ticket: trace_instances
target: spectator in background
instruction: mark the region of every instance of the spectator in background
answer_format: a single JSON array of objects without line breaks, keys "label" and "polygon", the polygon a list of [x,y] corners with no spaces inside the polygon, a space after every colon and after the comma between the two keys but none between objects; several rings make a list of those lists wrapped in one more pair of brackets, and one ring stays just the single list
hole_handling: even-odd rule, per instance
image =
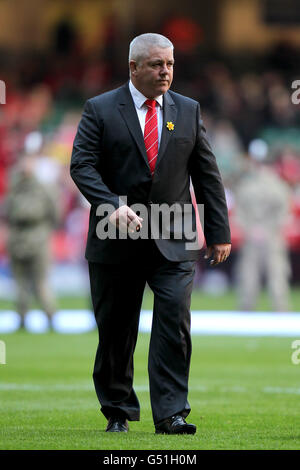
[{"label": "spectator in background", "polygon": [[223,120],[219,120],[214,123],[212,132],[211,133],[211,140],[221,175],[225,186],[230,188],[243,170],[243,160],[241,156],[243,154],[244,148],[235,130],[230,121],[225,119]]},{"label": "spectator in background", "polygon": [[17,170],[13,175],[6,202],[6,210],[9,227],[8,254],[10,259],[12,271],[15,278],[17,290],[17,311],[21,317],[21,327],[24,327],[25,316],[29,308],[32,293],[36,297],[51,323],[51,318],[55,311],[55,302],[47,278],[47,274],[50,263],[49,240],[52,230],[58,220],[58,211],[54,194],[35,177],[34,170],[35,158],[31,155],[24,155],[20,160]]},{"label": "spectator in background", "polygon": [[262,141],[257,139],[251,143],[249,148],[250,158],[248,170],[237,187],[235,193],[237,221],[244,233],[244,241],[240,251],[237,264],[238,308],[242,310],[255,310],[258,296],[261,290],[263,277],[265,276],[270,297],[274,311],[289,311],[289,279],[291,271],[287,250],[282,230],[289,214],[290,196],[289,188],[265,162],[267,155],[267,145]]}]

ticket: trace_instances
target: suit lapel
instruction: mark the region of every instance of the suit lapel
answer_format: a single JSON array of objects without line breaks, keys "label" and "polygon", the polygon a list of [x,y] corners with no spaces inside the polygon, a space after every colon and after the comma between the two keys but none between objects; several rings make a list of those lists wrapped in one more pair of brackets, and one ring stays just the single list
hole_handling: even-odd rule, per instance
[{"label": "suit lapel", "polygon": [[121,97],[119,101],[119,109],[122,116],[126,123],[128,128],[140,151],[150,171],[147,155],[144,142],[144,139],[139,121],[133,100],[127,83],[122,89]]},{"label": "suit lapel", "polygon": [[160,145],[157,159],[156,166],[158,165],[165,152],[170,139],[175,131],[176,130],[168,130],[167,126],[167,122],[172,122],[176,126],[177,109],[171,96],[168,92],[164,95],[163,110],[163,115],[162,132]]},{"label": "suit lapel", "polygon": [[[150,171],[147,155],[144,142],[144,139],[134,103],[130,93],[128,83],[122,87],[120,91],[119,106],[120,113],[125,121],[130,132],[138,147],[149,170]],[[175,130],[171,131],[166,127],[167,122],[171,122],[176,125],[177,109],[171,96],[168,92],[164,95],[163,102],[163,118],[161,139],[156,166],[158,165],[165,152],[170,139]]]}]

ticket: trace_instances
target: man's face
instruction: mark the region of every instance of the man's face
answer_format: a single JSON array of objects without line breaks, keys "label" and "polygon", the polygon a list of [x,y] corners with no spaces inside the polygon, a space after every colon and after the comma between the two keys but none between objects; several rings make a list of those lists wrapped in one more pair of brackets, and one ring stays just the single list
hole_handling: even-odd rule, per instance
[{"label": "man's face", "polygon": [[145,96],[150,99],[153,99],[167,92],[171,85],[173,78],[173,67],[174,63],[173,50],[172,48],[156,48],[150,48],[148,58],[141,60],[138,64],[134,61],[130,61],[131,79],[135,87]]}]

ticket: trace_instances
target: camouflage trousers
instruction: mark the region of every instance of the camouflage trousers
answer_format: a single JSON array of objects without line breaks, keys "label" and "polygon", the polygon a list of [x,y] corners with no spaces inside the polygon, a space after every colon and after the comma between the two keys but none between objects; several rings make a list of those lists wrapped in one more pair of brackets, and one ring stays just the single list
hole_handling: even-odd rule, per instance
[{"label": "camouflage trousers", "polygon": [[274,311],[290,311],[289,292],[289,280],[291,273],[291,269],[287,251],[285,246],[277,240],[269,240],[269,242],[261,244],[250,241],[245,242],[240,251],[239,257],[236,268],[239,309],[248,311],[255,310],[258,297],[262,288],[263,282],[265,280],[272,307]]},{"label": "camouflage trousers", "polygon": [[55,300],[48,281],[49,257],[47,250],[29,258],[21,259],[17,259],[11,256],[11,268],[16,284],[16,307],[17,311],[23,319],[30,307],[30,304],[33,296],[37,300],[43,310],[49,318],[53,315],[56,310]]}]

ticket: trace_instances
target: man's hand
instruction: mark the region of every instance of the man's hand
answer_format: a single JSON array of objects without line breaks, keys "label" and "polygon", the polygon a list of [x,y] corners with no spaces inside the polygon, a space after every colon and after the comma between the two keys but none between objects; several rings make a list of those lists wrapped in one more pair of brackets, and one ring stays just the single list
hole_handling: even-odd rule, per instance
[{"label": "man's hand", "polygon": [[213,260],[210,261],[210,265],[214,266],[220,263],[225,261],[228,257],[230,253],[231,249],[231,244],[213,244],[207,248],[206,253],[204,257],[206,259],[213,255]]},{"label": "man's hand", "polygon": [[123,205],[113,212],[109,218],[109,221],[118,228],[121,232],[126,233],[131,232],[129,233],[134,233],[135,231],[139,231],[142,227],[142,223],[143,219],[136,214],[131,208],[126,205]]}]

